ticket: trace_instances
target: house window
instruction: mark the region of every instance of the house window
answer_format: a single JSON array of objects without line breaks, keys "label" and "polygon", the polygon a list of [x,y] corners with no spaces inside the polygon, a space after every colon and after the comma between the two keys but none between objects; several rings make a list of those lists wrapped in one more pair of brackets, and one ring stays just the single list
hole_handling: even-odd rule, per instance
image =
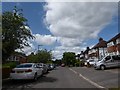
[{"label": "house window", "polygon": [[114,43],[112,42],[110,42],[106,45],[109,47],[114,45]]},{"label": "house window", "polygon": [[120,39],[119,37],[116,41],[116,44],[119,44],[120,43]]}]

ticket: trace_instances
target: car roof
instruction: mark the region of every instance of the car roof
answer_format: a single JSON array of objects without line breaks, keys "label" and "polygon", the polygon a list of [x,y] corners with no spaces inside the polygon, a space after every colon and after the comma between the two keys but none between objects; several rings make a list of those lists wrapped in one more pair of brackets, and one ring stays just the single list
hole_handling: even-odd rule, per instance
[{"label": "car roof", "polygon": [[23,63],[19,65],[31,64],[36,64],[34,63]]}]

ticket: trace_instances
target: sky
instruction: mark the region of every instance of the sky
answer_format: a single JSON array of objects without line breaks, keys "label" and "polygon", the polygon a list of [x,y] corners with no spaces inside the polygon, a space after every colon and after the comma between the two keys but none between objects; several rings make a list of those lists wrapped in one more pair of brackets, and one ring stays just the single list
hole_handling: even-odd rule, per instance
[{"label": "sky", "polygon": [[[86,49],[86,47],[91,47],[98,43],[98,39],[101,37],[105,40],[107,41],[113,37],[118,33],[118,3],[116,2],[51,2],[48,0],[43,1],[45,2],[2,2],[2,12],[8,11],[12,11],[14,7],[15,6],[16,6],[21,9],[23,9],[23,12],[22,12],[24,16],[28,21],[29,28],[34,36],[35,36],[35,40],[30,40],[28,41],[31,47],[25,47],[23,50],[26,55],[28,55],[32,52],[37,52],[38,48],[38,44],[39,45],[39,49],[43,49],[52,50],[52,53],[56,60],[62,58],[63,53],[66,52],[74,52],[77,54]],[[21,50],[16,50],[19,51]]]}]

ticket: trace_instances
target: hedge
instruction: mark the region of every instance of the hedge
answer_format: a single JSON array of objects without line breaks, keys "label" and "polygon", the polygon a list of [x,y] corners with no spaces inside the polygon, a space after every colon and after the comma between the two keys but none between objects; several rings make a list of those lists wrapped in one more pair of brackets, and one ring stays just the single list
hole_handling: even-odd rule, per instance
[{"label": "hedge", "polygon": [[9,62],[2,65],[2,79],[9,78],[11,70],[16,67],[17,63],[15,62]]}]

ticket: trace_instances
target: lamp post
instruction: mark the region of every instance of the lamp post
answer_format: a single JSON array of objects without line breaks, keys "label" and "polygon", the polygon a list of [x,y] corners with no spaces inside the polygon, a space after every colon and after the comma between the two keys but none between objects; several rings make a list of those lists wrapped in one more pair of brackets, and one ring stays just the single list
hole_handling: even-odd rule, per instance
[{"label": "lamp post", "polygon": [[38,53],[39,51],[39,47],[43,45],[38,45]]}]

